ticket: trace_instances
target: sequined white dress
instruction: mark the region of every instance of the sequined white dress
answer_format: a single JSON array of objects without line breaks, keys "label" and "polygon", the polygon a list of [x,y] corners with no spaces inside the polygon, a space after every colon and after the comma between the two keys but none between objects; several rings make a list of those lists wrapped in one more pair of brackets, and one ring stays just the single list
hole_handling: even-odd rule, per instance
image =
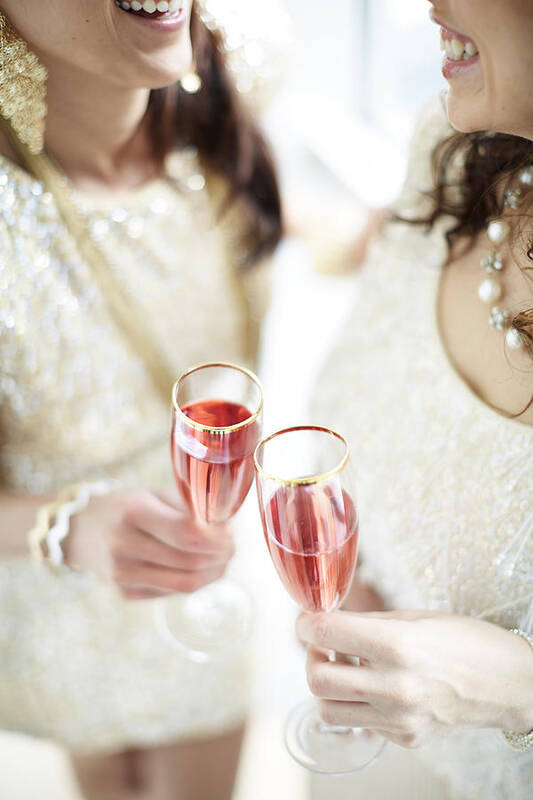
[{"label": "sequined white dress", "polygon": [[[361,276],[357,303],[321,377],[313,414],[316,421],[336,427],[348,436],[355,456],[361,517],[361,545],[365,575],[395,608],[424,608],[476,616],[508,628],[533,629],[533,427],[502,417],[483,404],[454,372],[442,348],[436,324],[436,297],[440,271],[446,256],[444,234],[450,220],[442,220],[430,234],[404,223],[389,223],[372,248]],[[533,795],[533,753],[514,753],[496,730],[463,732],[420,751],[434,769],[450,779],[453,797],[484,800],[525,800]],[[430,155],[435,144],[450,132],[440,97],[425,109],[414,139],[407,182],[396,207],[400,212],[423,212],[428,199],[421,193],[431,188]]]},{"label": "sequined white dress", "polygon": [[[168,442],[170,408],[161,402],[145,366],[114,323],[105,300],[62,221],[53,197],[35,179],[5,159],[0,157],[0,485],[19,492],[46,493],[76,481],[107,476],[138,486],[160,488],[171,482]],[[148,746],[185,737],[211,735],[239,724],[247,709],[247,655],[239,651],[214,664],[198,665],[168,646],[155,629],[151,603],[128,603],[92,578],[66,570],[58,576],[42,566],[22,561],[0,564],[0,727],[52,738],[74,751],[92,752]],[[219,220],[216,183],[203,173],[195,151],[171,154],[161,178],[124,196],[98,197],[70,194],[125,294],[133,297],[156,341],[178,373],[195,362],[218,360],[246,363],[253,352],[258,325],[268,297],[267,264],[244,272],[239,267],[239,208]],[[287,21],[278,3],[266,15],[238,0],[225,5],[224,35],[229,62],[240,90],[261,106],[279,78],[287,41]],[[220,25],[217,3],[202,3],[206,25]],[[253,45],[253,65],[246,60],[250,41]]]},{"label": "sequined white dress", "polygon": [[[116,327],[89,271],[57,214],[53,198],[18,168],[0,159],[0,363],[0,471],[3,487],[42,494],[81,479],[107,475],[136,486],[161,487],[171,483],[168,445],[169,411],[155,392],[145,366]],[[73,749],[92,750],[150,743],[227,728],[243,716],[246,700],[246,667],[242,654],[213,668],[189,663],[162,641],[155,631],[149,602],[129,604],[88,577],[67,572],[58,576],[41,566],[22,562],[0,565],[0,726],[52,737]],[[176,154],[168,160],[166,177],[127,197],[102,202],[73,195],[126,292],[131,292],[176,371],[205,360],[246,361],[249,329],[244,284],[237,271],[227,231],[214,223],[215,209],[202,185],[204,179],[194,154]],[[248,278],[259,281],[257,271]]]}]

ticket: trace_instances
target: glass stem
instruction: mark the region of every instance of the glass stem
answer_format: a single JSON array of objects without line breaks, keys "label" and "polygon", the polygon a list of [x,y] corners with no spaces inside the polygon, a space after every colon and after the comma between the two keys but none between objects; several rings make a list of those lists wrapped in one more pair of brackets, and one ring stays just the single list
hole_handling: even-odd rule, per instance
[{"label": "glass stem", "polygon": [[319,727],[321,733],[326,734],[342,734],[351,733],[354,729],[348,726],[341,726],[331,725],[327,723],[321,721]]}]

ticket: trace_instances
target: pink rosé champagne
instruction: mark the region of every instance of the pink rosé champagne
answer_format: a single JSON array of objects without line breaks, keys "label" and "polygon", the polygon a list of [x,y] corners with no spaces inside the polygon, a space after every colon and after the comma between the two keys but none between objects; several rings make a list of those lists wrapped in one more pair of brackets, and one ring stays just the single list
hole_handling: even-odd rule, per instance
[{"label": "pink ros\u00e9 champagne", "polygon": [[358,521],[354,503],[349,494],[335,485],[319,484],[308,486],[283,486],[276,491],[262,512],[262,520],[267,544],[272,560],[285,587],[296,603],[303,609],[311,612],[330,611],[342,602],[351,584],[356,562],[358,538]]},{"label": "pink ros\u00e9 champagne", "polygon": [[192,515],[202,522],[218,524],[227,522],[240,508],[250,488],[254,475],[253,454],[260,437],[263,400],[262,389],[257,377],[243,367],[225,363],[200,364],[186,372],[175,382],[172,398],[171,456],[176,485]]},{"label": "pink ros\u00e9 champagne", "polygon": [[256,420],[247,426],[227,432],[215,430],[231,428],[247,421],[253,414],[244,406],[233,402],[216,399],[209,399],[185,404],[181,410],[186,417],[202,426],[201,428],[189,427],[175,417],[171,436],[172,460],[176,483],[188,507],[197,518],[209,523],[225,522],[233,516],[242,504],[250,488],[254,474],[253,453],[260,434],[260,426]]}]

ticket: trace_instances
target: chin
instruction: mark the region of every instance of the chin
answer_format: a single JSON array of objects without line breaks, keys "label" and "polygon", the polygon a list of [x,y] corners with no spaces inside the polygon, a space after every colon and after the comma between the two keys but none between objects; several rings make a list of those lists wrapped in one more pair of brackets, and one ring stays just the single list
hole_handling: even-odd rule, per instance
[{"label": "chin", "polygon": [[125,78],[129,88],[136,88],[155,89],[164,88],[174,84],[178,81],[193,68],[193,61],[192,48],[189,47],[186,52],[181,51],[178,55],[168,56],[156,59],[152,56],[143,59],[134,71],[130,62],[125,73]]},{"label": "chin", "polygon": [[476,102],[471,99],[457,97],[451,87],[447,96],[447,113],[449,121],[455,130],[465,133],[470,133],[485,130],[490,130],[490,123],[486,113],[485,115],[480,107],[476,108]]},{"label": "chin", "polygon": [[450,89],[447,98],[447,113],[449,121],[455,130],[462,133],[472,133],[480,131],[490,131],[533,140],[533,127],[527,122],[533,119],[533,108],[529,117],[523,114],[514,116],[504,105],[498,106],[497,102],[488,100],[484,103],[471,98],[459,97]]}]

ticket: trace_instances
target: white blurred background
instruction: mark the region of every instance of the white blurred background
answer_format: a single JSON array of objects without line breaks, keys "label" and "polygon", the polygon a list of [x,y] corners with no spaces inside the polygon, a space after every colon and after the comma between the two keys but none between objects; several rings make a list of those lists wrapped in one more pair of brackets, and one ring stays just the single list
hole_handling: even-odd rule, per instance
[{"label": "white blurred background", "polygon": [[369,205],[386,202],[397,190],[402,180],[405,153],[414,118],[422,103],[444,85],[439,69],[438,34],[436,27],[428,22],[429,4],[424,0],[336,0],[328,5],[314,0],[286,0],[285,5],[292,19],[296,40],[290,73],[276,112],[284,127],[310,149],[319,160],[363,203]]},{"label": "white blurred background", "polygon": [[[401,184],[405,169],[406,149],[417,110],[440,86],[438,30],[428,22],[428,3],[424,0],[293,0],[285,0],[293,25],[290,66],[283,88],[267,114],[266,126],[277,150],[289,212],[300,232],[286,239],[276,259],[273,303],[265,331],[262,370],[267,401],[266,430],[308,420],[307,400],[327,352],[349,310],[357,289],[357,274],[333,274],[339,267],[332,255],[340,241],[355,239],[368,207],[384,205],[393,198]],[[280,586],[259,533],[254,498],[250,498],[238,518],[238,537],[257,611],[253,711],[239,779],[237,800],[329,800],[358,797],[437,800],[426,792],[423,774],[397,765],[392,747],[376,771],[346,779],[312,778],[290,760],[282,745],[282,722],[289,708],[306,694],[303,654],[294,639],[293,626],[296,610]],[[55,746],[0,732],[0,800],[79,800],[63,754]],[[385,769],[392,777],[394,793],[384,793],[378,779]]]}]

